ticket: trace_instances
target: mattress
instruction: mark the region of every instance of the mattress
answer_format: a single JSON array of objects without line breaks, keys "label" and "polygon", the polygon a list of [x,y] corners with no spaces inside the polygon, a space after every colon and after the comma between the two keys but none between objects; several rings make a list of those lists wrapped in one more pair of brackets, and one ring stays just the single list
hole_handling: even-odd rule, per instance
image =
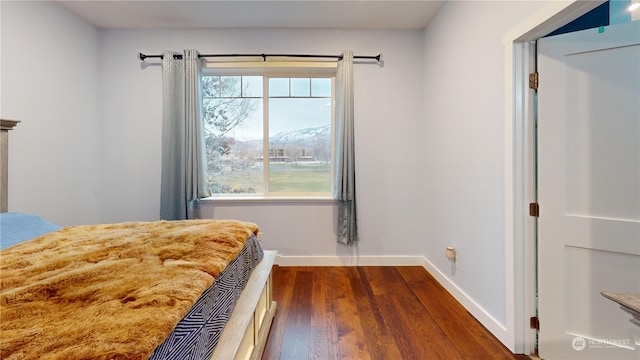
[{"label": "mattress", "polygon": [[[248,239],[237,255],[218,275],[211,286],[206,289],[169,335],[153,352],[149,359],[209,359],[213,353],[224,328],[233,311],[242,291],[245,287],[253,270],[263,258],[264,252],[254,233]],[[1,237],[3,248],[9,245],[9,234],[19,234],[11,237],[11,243],[30,239],[30,235],[37,236],[60,228],[48,223],[36,216],[25,214],[2,213]]]},{"label": "mattress", "polygon": [[180,321],[172,332],[159,347],[158,346],[149,359],[154,360],[194,360],[209,359],[212,355],[222,332],[232,313],[236,303],[249,278],[251,272],[262,259],[264,252],[256,236],[252,235],[240,253],[221,273],[214,283],[204,292],[184,318]]}]

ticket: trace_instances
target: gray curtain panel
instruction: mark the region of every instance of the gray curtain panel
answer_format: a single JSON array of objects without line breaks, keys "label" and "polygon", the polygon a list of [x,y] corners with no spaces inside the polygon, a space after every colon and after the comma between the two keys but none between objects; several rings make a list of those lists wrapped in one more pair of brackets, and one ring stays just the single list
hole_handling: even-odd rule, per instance
[{"label": "gray curtain panel", "polygon": [[336,82],[336,132],[335,191],[334,195],[338,202],[337,241],[344,244],[355,244],[358,240],[358,230],[356,198],[354,122],[353,65],[353,51],[344,51],[342,60],[338,62]]},{"label": "gray curtain panel", "polygon": [[201,78],[200,73],[201,63],[196,50],[185,50],[181,59],[174,59],[175,52],[164,51],[162,62],[163,102],[162,157],[160,219],[173,220],[187,219],[196,217],[195,206],[197,199],[210,195],[207,183],[204,142],[204,134],[201,113]]}]

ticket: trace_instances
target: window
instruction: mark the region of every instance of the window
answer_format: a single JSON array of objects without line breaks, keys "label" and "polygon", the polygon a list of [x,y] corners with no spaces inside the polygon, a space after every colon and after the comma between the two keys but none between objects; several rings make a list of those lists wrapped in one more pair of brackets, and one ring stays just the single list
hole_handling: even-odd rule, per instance
[{"label": "window", "polygon": [[231,73],[226,69],[222,71],[205,72],[202,79],[203,93],[203,114],[210,188],[214,195],[315,196],[330,196],[333,189],[333,131],[334,73],[276,74],[266,71],[259,73],[254,71]]}]

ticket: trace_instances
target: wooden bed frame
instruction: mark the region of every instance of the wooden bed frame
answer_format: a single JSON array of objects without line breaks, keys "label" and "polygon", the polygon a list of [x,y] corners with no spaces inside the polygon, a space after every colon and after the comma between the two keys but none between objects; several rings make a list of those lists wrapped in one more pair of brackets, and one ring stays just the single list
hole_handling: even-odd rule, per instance
[{"label": "wooden bed frame", "polygon": [[263,259],[253,271],[247,284],[241,295],[215,349],[212,359],[220,360],[235,359],[261,359],[266,343],[272,322],[278,305],[272,298],[272,286],[271,271],[278,252],[265,250]]},{"label": "wooden bed frame", "polygon": [[[242,359],[261,359],[276,310],[278,305],[272,298],[272,283],[271,272],[278,252],[265,250],[263,259],[252,272],[244,290],[243,290],[231,316],[222,333],[211,359],[221,360]],[[13,129],[20,121],[0,119],[1,126],[0,137],[0,212],[8,212],[8,159],[9,137],[8,131]]]},{"label": "wooden bed frame", "polygon": [[0,212],[8,212],[8,158],[9,138],[8,131],[13,129],[20,121],[0,119],[0,149],[1,153],[0,158]]}]

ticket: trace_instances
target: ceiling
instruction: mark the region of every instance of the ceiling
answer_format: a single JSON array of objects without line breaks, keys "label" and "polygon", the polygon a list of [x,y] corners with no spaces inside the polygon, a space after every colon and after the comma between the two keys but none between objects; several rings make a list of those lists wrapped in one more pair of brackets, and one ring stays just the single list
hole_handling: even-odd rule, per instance
[{"label": "ceiling", "polygon": [[325,29],[423,29],[439,9],[444,1],[420,0],[405,1],[401,0],[382,1],[378,0],[342,0],[338,1],[324,0],[276,1],[267,0],[255,1],[234,0],[182,1],[141,0],[139,1],[58,1],[64,6],[74,13],[100,28],[296,28]]}]

